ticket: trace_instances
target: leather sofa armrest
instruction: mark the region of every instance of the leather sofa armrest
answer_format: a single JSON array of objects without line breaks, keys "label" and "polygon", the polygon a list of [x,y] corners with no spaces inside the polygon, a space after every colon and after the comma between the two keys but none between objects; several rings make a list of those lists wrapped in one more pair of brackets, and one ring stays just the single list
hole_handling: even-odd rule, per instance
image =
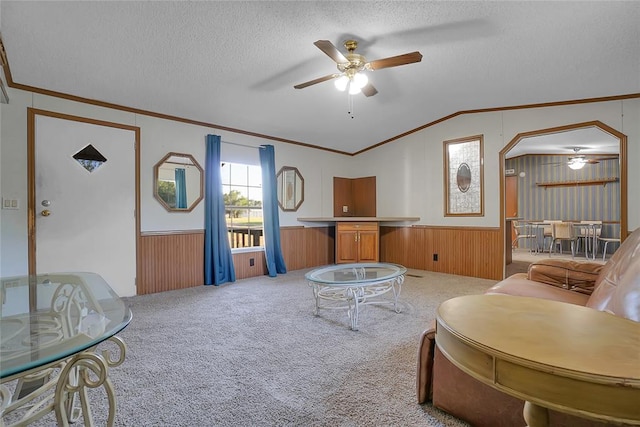
[{"label": "leather sofa armrest", "polygon": [[417,402],[421,404],[431,400],[432,395],[433,366],[435,351],[435,319],[430,328],[426,330],[422,333],[418,350],[416,385]]},{"label": "leather sofa armrest", "polygon": [[604,265],[598,263],[559,259],[544,259],[531,264],[528,270],[528,279],[534,281],[590,295],[593,291],[600,273]]}]

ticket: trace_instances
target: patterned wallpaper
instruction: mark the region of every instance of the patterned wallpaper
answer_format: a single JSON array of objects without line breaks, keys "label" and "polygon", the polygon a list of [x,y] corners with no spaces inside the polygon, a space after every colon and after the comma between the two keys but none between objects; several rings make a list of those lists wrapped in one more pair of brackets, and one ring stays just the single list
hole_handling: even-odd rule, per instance
[{"label": "patterned wallpaper", "polygon": [[597,164],[586,164],[581,170],[572,170],[567,165],[568,156],[527,155],[506,160],[505,165],[506,169],[514,169],[517,176],[523,171],[526,176],[518,178],[518,216],[528,220],[562,220],[567,221],[600,220],[614,224],[603,224],[602,236],[619,237],[620,205],[620,182],[614,182],[601,185],[554,187],[540,187],[535,183],[550,182],[594,180],[619,177],[619,162],[615,160],[602,161]]}]

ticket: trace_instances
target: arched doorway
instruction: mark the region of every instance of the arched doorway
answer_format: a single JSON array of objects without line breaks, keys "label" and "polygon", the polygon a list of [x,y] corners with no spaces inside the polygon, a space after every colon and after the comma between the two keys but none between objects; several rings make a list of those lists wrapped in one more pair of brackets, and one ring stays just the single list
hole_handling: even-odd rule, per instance
[{"label": "arched doorway", "polygon": [[[620,191],[618,200],[619,224],[619,231],[621,240],[625,239],[628,233],[627,218],[627,136],[598,121],[587,122],[525,132],[517,134],[500,152],[500,178],[501,228],[505,242],[504,255],[505,266],[511,255],[511,246],[507,243],[508,231],[506,224],[506,197],[505,193],[506,179],[506,160],[509,154],[513,150],[523,141],[532,142],[529,147],[535,147],[535,143],[540,143],[545,140],[549,141],[560,135],[570,140],[569,136],[576,135],[582,131],[596,130],[605,134],[612,139],[618,142],[617,146],[618,160],[618,174],[617,178]],[[571,153],[571,146],[576,146],[575,140],[556,148],[550,153],[535,149],[531,154],[559,154],[558,148],[564,149],[564,155],[568,157]],[[519,155],[530,154],[525,150],[520,150]],[[562,182],[561,185],[570,185],[570,182]],[[602,154],[601,150],[595,147],[596,152]],[[539,186],[546,183],[537,183]],[[584,183],[575,183],[576,186]],[[547,183],[552,185],[557,183]],[[553,146],[549,144],[548,148]]]}]

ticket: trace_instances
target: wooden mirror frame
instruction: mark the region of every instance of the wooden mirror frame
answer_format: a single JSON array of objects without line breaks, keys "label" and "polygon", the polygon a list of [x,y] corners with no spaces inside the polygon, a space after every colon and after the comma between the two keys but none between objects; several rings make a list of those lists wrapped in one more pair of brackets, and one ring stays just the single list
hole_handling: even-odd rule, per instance
[{"label": "wooden mirror frame", "polygon": [[[276,175],[276,182],[278,203],[282,211],[289,212],[297,211],[303,202],[304,200],[304,179],[296,167],[283,166]],[[288,172],[292,172],[294,189],[289,186],[285,186],[285,174],[289,175]],[[300,190],[300,194],[298,198],[298,187]],[[289,194],[289,190],[291,190],[291,194]]]},{"label": "wooden mirror frame", "polygon": [[[161,159],[161,160],[154,165],[154,179],[153,183],[154,189],[154,197],[168,212],[191,212],[203,198],[204,190],[204,171],[192,155],[183,153],[170,152]],[[159,172],[162,165],[168,161],[172,157],[179,157],[187,159],[192,163],[184,163],[185,166],[191,166],[197,169],[199,176],[199,192],[197,197],[185,208],[180,208],[172,207],[158,194],[159,180]]]}]

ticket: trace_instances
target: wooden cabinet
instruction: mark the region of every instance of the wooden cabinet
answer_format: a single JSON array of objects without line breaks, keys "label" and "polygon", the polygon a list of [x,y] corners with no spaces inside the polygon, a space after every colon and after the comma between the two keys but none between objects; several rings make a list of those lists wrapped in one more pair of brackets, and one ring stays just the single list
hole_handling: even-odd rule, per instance
[{"label": "wooden cabinet", "polygon": [[336,222],[336,263],[379,262],[379,224],[376,222]]}]

